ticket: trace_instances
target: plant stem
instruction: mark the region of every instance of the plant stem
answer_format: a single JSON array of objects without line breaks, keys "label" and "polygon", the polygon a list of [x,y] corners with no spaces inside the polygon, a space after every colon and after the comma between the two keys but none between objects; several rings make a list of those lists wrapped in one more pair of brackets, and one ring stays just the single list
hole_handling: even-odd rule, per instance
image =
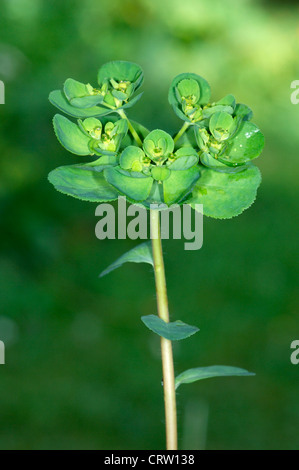
[{"label": "plant stem", "polygon": [[190,125],[190,123],[186,121],[185,121],[183,125],[177,134],[173,139],[176,144],[177,140],[179,140],[179,139],[184,133]]},{"label": "plant stem", "polygon": [[139,146],[142,147],[142,141],[136,131],[125,113],[121,108],[119,111],[118,109],[118,113],[122,118],[127,120],[129,129],[132,135]]},{"label": "plant stem", "polygon": [[[166,441],[167,450],[177,450],[177,424],[176,407],[175,384],[172,345],[171,341],[161,337],[161,349],[163,376],[164,401],[165,407]],[[155,278],[157,298],[158,316],[166,322],[169,322],[169,317],[167,291],[161,239],[160,226],[160,210],[150,210],[151,232]]]}]

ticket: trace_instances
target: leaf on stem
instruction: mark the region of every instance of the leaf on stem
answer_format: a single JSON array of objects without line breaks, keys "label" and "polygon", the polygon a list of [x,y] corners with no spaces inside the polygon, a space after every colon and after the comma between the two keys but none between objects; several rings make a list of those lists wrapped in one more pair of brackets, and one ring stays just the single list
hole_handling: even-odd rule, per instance
[{"label": "leaf on stem", "polygon": [[123,255],[105,269],[99,276],[100,278],[121,266],[125,263],[129,262],[140,263],[147,263],[153,266],[153,258],[152,253],[151,242],[147,241],[135,247]]},{"label": "leaf on stem", "polygon": [[105,64],[99,69],[98,76],[98,80],[101,85],[105,80],[113,79],[119,81],[127,81],[131,82],[135,84],[135,90],[141,86],[143,79],[143,72],[141,68],[138,64],[126,61],[113,61]]},{"label": "leaf on stem", "polygon": [[53,124],[55,133],[57,137],[62,146],[72,153],[79,155],[90,155],[91,153],[89,146],[89,143],[91,138],[86,136],[81,130],[78,125],[72,122],[68,119],[60,114],[56,114],[53,119]]},{"label": "leaf on stem", "polygon": [[194,166],[187,170],[176,171],[172,171],[168,179],[164,181],[163,185],[164,201],[168,206],[175,203],[179,203],[182,199],[186,197],[193,187],[197,181],[200,175],[199,168]]},{"label": "leaf on stem", "polygon": [[104,170],[104,175],[108,183],[115,187],[121,194],[127,196],[131,200],[137,202],[141,202],[146,199],[149,195],[153,184],[153,178],[144,176],[142,173],[136,172],[131,172],[123,170],[119,167],[111,167]]},{"label": "leaf on stem", "polygon": [[69,101],[71,105],[76,107],[83,108],[90,108],[98,104],[102,103],[104,98],[102,94],[91,94],[89,88],[93,89],[90,85],[86,85],[73,79],[70,78],[65,81],[63,89],[64,93],[66,97]]},{"label": "leaf on stem", "polygon": [[192,383],[196,381],[214,377],[237,376],[254,376],[255,374],[243,369],[237,367],[218,365],[214,365],[216,366],[201,367],[189,369],[178,375],[175,380],[175,387],[176,389],[182,384]]},{"label": "leaf on stem", "polygon": [[158,335],[172,341],[181,340],[189,337],[199,331],[199,328],[187,324],[181,321],[170,322],[168,323],[163,320],[155,315],[149,315],[145,316],[142,316],[141,319],[145,326]]},{"label": "leaf on stem", "polygon": [[69,115],[73,117],[80,118],[97,117],[106,115],[115,112],[115,110],[105,107],[98,105],[99,106],[94,106],[87,108],[79,108],[71,105],[61,90],[55,90],[50,93],[49,97],[49,101],[60,110]]},{"label": "leaf on stem", "polygon": [[191,197],[187,201],[194,209],[196,204],[203,204],[203,212],[206,216],[223,219],[231,218],[240,214],[254,202],[257,190],[261,181],[261,177],[259,169],[252,164],[239,173],[221,173],[208,168],[201,167],[201,175],[193,189]]},{"label": "leaf on stem", "polygon": [[70,196],[83,200],[93,202],[102,202],[114,200],[118,198],[119,194],[113,187],[109,185],[105,179],[102,171],[95,171],[95,167],[89,168],[88,164],[86,165],[71,165],[59,167],[49,173],[48,177],[49,181],[53,184],[56,190]]},{"label": "leaf on stem", "polygon": [[258,157],[262,151],[264,144],[264,136],[256,125],[248,121],[244,121],[241,125],[238,131],[234,137],[230,140],[226,149],[223,156],[219,156],[219,160],[228,165],[231,164],[243,164]]}]

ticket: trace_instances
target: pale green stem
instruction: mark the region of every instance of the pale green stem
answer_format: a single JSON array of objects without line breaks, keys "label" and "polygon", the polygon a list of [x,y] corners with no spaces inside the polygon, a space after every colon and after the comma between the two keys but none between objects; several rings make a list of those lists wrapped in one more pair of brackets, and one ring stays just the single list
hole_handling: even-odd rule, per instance
[{"label": "pale green stem", "polygon": [[131,123],[124,111],[121,109],[120,108],[117,112],[122,118],[127,120],[129,129],[132,135],[139,146],[142,147],[143,144],[142,141]]},{"label": "pale green stem", "polygon": [[[166,442],[167,450],[177,450],[177,425],[176,406],[175,383],[173,357],[171,341],[161,337],[161,350],[163,377],[164,400],[165,408]],[[154,266],[157,300],[158,314],[160,318],[166,322],[169,322],[169,317],[167,291],[161,239],[160,228],[160,212],[157,210],[150,210],[151,232]]]},{"label": "pale green stem", "polygon": [[185,121],[183,125],[177,134],[173,139],[175,143],[179,140],[179,139],[184,133],[190,125],[190,123],[186,121]]}]

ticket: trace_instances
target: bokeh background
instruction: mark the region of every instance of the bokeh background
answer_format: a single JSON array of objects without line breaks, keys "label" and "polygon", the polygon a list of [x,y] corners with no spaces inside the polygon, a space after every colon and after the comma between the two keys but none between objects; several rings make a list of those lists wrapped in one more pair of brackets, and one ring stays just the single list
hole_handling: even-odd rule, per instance
[{"label": "bokeh background", "polygon": [[223,364],[243,367],[257,373],[255,378],[220,378],[180,387],[178,395],[180,449],[299,449],[299,367],[290,363],[290,343],[299,336],[296,284],[296,246],[298,230],[295,214],[298,192],[299,105],[290,104],[291,82],[299,78],[299,2],[239,0],[84,0],[1,0],[0,35],[0,79],[6,83],[6,104],[0,106],[0,214],[1,219],[0,298],[0,339],[6,343],[6,366],[0,366],[0,449],[164,449],[164,419],[159,340],[142,325],[139,316],[156,313],[153,275],[148,265],[127,265],[100,280],[97,276],[104,268],[137,242],[127,240],[96,240],[94,206],[56,193],[47,180],[47,173],[57,166],[79,161],[60,146],[53,133],[51,122],[55,110],[48,102],[49,91],[60,87],[68,76],[95,84],[97,68],[104,62],[116,59],[138,62],[145,71],[144,96],[130,112],[130,116],[151,128],[159,127],[174,133],[180,124],[167,102],[168,86],[175,75],[185,71],[199,73],[210,82],[215,100],[230,92],[254,109],[254,120],[265,133],[266,147],[257,163],[264,175],[256,203],[240,217],[224,222],[205,218],[203,248],[196,252],[183,251],[183,241],[164,242],[171,317],[201,327],[198,334],[174,347],[176,372],[201,365]]}]

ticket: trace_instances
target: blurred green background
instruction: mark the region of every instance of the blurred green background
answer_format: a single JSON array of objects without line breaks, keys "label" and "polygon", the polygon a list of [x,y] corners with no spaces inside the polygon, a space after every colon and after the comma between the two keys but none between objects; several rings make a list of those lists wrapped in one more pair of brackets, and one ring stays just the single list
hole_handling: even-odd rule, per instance
[{"label": "blurred green background", "polygon": [[299,11],[297,2],[218,0],[84,0],[1,0],[0,35],[0,78],[6,85],[6,104],[0,107],[0,209],[1,213],[0,304],[0,339],[6,343],[6,366],[0,366],[0,449],[164,449],[164,419],[159,340],[142,325],[139,316],[156,313],[153,275],[148,265],[127,265],[100,280],[97,274],[121,254],[135,245],[135,241],[97,240],[94,233],[96,206],[58,194],[47,181],[47,173],[53,168],[79,160],[63,149],[55,138],[51,123],[55,110],[48,102],[49,91],[60,87],[68,76],[95,84],[97,68],[104,62],[116,59],[138,62],[145,71],[144,96],[130,112],[130,116],[151,128],[159,127],[174,133],[181,124],[167,103],[168,87],[173,77],[180,72],[196,72],[210,81],[215,101],[230,92],[254,109],[254,120],[265,134],[266,148],[257,163],[264,175],[256,204],[239,217],[224,222],[205,218],[203,248],[195,252],[183,251],[183,241],[164,242],[171,317],[200,327],[200,333],[174,347],[176,372],[201,365],[223,364],[243,367],[255,372],[257,377],[217,379],[180,387],[178,394],[180,449],[298,449],[299,402],[298,397],[299,367],[290,363],[290,342],[299,337],[296,285],[296,247],[298,227],[295,216],[298,190],[299,105],[290,104],[291,82],[299,78]]}]

